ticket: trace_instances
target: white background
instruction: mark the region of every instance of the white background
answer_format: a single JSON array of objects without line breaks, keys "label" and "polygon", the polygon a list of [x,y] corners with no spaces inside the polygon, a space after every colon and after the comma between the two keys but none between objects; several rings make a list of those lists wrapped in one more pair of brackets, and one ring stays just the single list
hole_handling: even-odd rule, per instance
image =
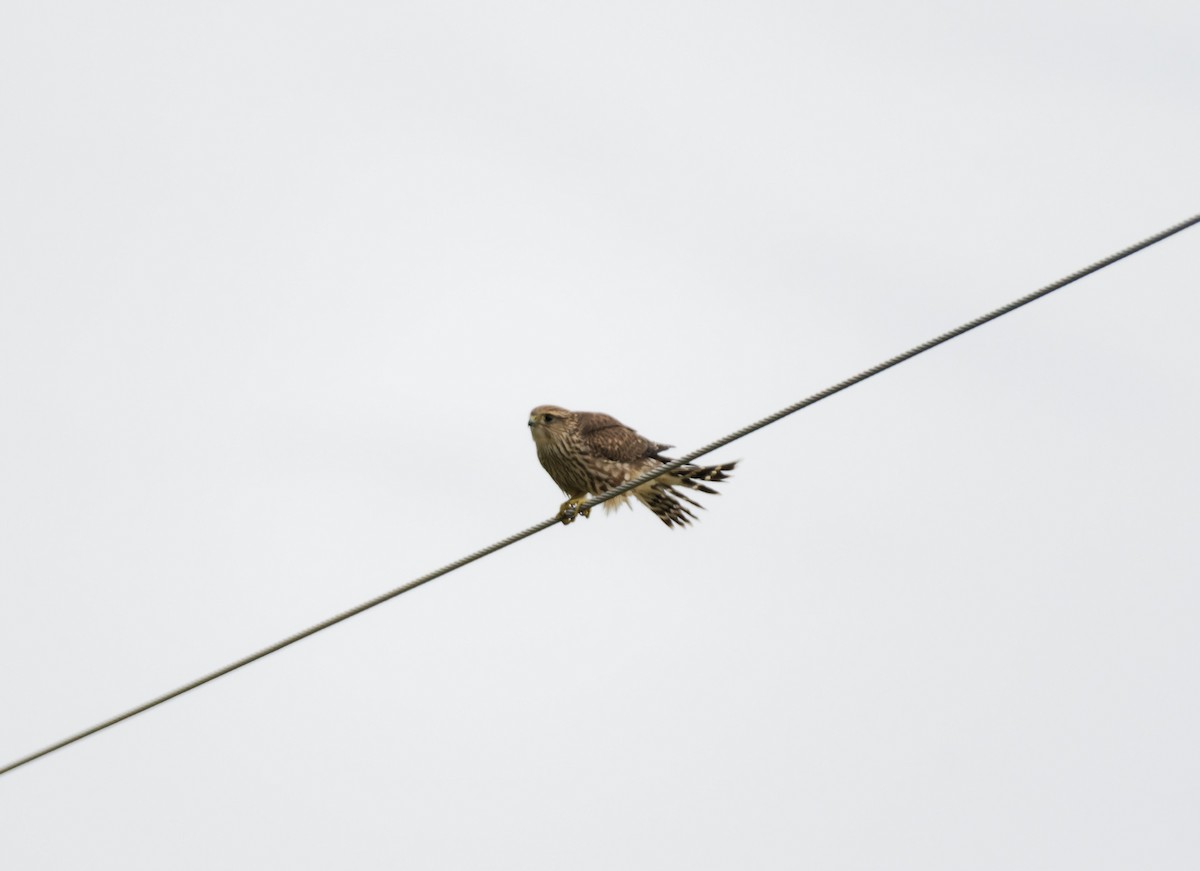
[{"label": "white background", "polygon": [[[652,438],[692,449],[1196,212],[1200,201],[1200,8],[1193,3],[739,3],[6,3],[0,37],[0,762],[17,758],[553,514],[563,497],[537,464],[525,421],[537,403],[608,412]],[[1195,229],[713,455],[744,461],[695,528],[670,532],[642,508],[554,528],[157,709],[0,778],[0,862],[6,869],[505,868],[1194,869],[1200,861],[1200,593],[1197,586],[1200,229]]]}]

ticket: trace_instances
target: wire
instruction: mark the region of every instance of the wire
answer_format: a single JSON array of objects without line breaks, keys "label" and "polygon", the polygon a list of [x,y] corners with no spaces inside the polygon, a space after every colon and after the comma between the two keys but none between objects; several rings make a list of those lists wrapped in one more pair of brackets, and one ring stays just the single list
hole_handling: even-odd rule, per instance
[{"label": "wire", "polygon": [[[685,455],[660,466],[580,505],[569,516],[592,508],[781,419],[1040,298],[1199,223],[1200,218],[1197,214],[1018,299],[927,341]],[[557,516],[543,521],[292,635],[138,706],[18,759],[0,768],[2,775],[181,695],[341,622],[553,526],[563,518]]]},{"label": "wire", "polygon": [[637,487],[658,476],[752,433],[935,347],[1028,304],[1131,255],[1147,248],[1200,222],[1200,213],[1076,271],[1054,282],[910,349],[740,429],[728,435],[579,505],[575,513],[587,510]]}]

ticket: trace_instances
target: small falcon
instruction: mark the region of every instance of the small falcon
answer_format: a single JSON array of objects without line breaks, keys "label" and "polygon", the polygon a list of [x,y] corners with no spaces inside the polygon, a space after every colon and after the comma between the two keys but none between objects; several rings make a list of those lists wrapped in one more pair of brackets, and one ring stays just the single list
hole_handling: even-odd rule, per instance
[{"label": "small falcon", "polygon": [[[669,461],[661,452],[672,446],[649,441],[607,414],[590,412],[573,412],[554,405],[541,405],[531,411],[528,422],[540,462],[550,476],[569,498],[560,506],[559,516],[564,524],[572,522],[578,512],[588,517],[590,510],[579,510],[579,506],[591,496],[599,495]],[[632,494],[658,516],[667,527],[686,526],[696,517],[687,506],[704,507],[676,488],[684,488],[711,494],[718,492],[704,483],[724,481],[737,463],[732,462],[704,467],[688,464],[666,473],[634,489]],[[630,494],[626,493],[604,503],[610,511],[627,500]]]}]

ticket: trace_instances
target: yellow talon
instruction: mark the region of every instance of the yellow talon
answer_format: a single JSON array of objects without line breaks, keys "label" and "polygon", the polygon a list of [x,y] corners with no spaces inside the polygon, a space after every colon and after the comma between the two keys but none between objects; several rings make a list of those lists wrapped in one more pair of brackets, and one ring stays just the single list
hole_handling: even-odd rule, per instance
[{"label": "yellow talon", "polygon": [[587,501],[586,496],[569,499],[560,506],[558,517],[564,525],[568,524],[574,521],[575,517],[579,515],[586,517],[590,517],[590,508],[581,509],[578,507]]}]

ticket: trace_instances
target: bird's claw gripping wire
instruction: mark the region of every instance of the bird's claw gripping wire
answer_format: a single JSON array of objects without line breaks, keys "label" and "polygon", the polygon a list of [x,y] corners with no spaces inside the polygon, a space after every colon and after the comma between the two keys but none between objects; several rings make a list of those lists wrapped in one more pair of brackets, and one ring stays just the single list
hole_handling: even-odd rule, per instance
[{"label": "bird's claw gripping wire", "polygon": [[578,507],[586,501],[586,497],[577,497],[566,501],[560,507],[557,518],[565,525],[569,524],[575,520],[576,516],[581,515],[586,518],[590,516],[590,508],[581,509]]}]

